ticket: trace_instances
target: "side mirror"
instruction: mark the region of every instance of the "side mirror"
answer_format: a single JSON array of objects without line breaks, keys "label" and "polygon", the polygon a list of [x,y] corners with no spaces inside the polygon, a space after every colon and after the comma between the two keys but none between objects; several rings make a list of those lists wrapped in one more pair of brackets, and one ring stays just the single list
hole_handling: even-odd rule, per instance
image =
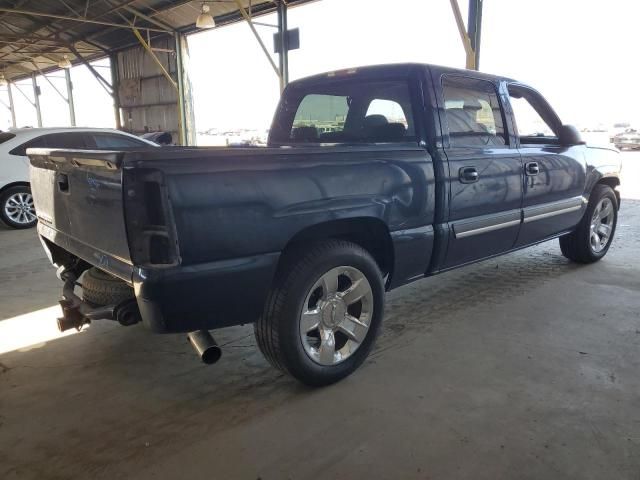
[{"label": "side mirror", "polygon": [[577,128],[571,125],[562,125],[559,130],[558,134],[559,141],[562,146],[568,146],[581,145],[585,143],[582,139],[580,134]]}]

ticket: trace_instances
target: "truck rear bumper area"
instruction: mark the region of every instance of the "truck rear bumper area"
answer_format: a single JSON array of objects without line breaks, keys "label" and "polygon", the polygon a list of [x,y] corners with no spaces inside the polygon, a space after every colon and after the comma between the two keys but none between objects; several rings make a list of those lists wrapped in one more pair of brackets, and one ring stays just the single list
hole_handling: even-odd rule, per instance
[{"label": "truck rear bumper area", "polygon": [[154,269],[136,267],[91,248],[67,236],[48,227],[40,225],[39,229],[45,249],[52,263],[61,266],[69,259],[77,257],[92,265],[124,280],[133,285],[143,324],[152,331],[159,333],[176,333],[189,332],[202,329],[207,330],[253,322],[261,315],[280,257],[279,252],[194,265]]},{"label": "truck rear bumper area", "polygon": [[278,264],[279,252],[255,256],[163,270],[134,269],[133,283],[138,304],[145,326],[156,333],[174,333],[206,330],[255,322],[261,314]]}]

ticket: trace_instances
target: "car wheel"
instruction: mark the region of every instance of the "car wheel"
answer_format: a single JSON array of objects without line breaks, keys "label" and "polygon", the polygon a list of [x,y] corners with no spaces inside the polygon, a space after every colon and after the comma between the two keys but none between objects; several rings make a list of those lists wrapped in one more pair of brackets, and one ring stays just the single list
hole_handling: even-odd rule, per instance
[{"label": "car wheel", "polygon": [[607,185],[598,184],[593,188],[585,214],[574,232],[560,238],[560,245],[563,255],[569,259],[579,263],[592,263],[598,261],[606,255],[613,239],[617,223],[618,209],[618,203],[614,191]]},{"label": "car wheel", "polygon": [[37,219],[31,189],[27,186],[15,186],[7,189],[0,194],[0,218],[7,226],[18,229],[32,228],[37,222]]},{"label": "car wheel", "polygon": [[350,242],[339,240],[329,240],[299,248],[285,255],[271,291],[262,317],[255,323],[255,334],[259,348],[272,365],[288,373],[303,383],[312,386],[319,386],[331,384],[349,375],[359,367],[368,355],[374,343],[384,315],[384,289],[382,275],[378,266],[370,254],[363,248]]}]

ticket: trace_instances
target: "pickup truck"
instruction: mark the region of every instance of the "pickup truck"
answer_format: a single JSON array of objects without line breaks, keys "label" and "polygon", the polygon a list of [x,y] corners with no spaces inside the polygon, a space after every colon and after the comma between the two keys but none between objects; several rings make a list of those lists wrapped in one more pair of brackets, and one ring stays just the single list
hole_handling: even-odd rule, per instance
[{"label": "pickup truck", "polygon": [[358,368],[370,351],[383,320],[386,291],[422,278],[559,237],[561,254],[579,263],[594,263],[606,255],[614,236],[620,202],[618,190],[621,165],[618,151],[587,146],[575,128],[564,124],[545,99],[533,88],[508,78],[429,65],[401,64],[364,67],[326,73],[293,82],[286,87],[274,117],[267,148],[137,148],[112,151],[29,149],[39,236],[64,285],[59,329],[80,328],[91,320],[114,319],[126,326],[140,322],[156,333],[186,333],[206,364],[215,362],[221,354],[209,330],[252,322],[260,350],[273,365],[308,385],[324,385],[340,380]]}]

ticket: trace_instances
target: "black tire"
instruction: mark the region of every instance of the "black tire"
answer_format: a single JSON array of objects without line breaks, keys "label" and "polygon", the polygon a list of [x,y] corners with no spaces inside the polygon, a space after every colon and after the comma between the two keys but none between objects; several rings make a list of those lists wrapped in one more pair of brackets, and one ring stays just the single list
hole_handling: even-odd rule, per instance
[{"label": "black tire", "polygon": [[7,213],[6,208],[8,207],[8,203],[17,196],[27,196],[30,200],[30,205],[33,206],[33,201],[31,195],[31,190],[29,186],[23,185],[8,188],[0,194],[0,220],[9,227],[16,229],[24,229],[31,228],[36,225],[37,219],[35,216],[35,210],[30,209],[30,215],[34,216],[32,220],[23,222],[13,220]]},{"label": "black tire", "polygon": [[126,300],[132,299],[134,296],[133,288],[128,285],[123,281],[108,274],[94,267],[86,271],[81,281],[82,287],[82,296],[83,300],[95,306],[116,305]]},{"label": "black tire", "polygon": [[[384,286],[381,272],[375,260],[365,249],[353,243],[341,240],[328,240],[303,246],[286,254],[283,259],[267,301],[263,315],[254,326],[257,343],[262,353],[273,366],[289,374],[306,385],[313,386],[323,386],[339,381],[357,369],[367,357],[372,348],[381,325],[384,314]],[[368,330],[358,348],[345,359],[333,365],[322,365],[312,360],[305,350],[300,335],[300,325],[299,321],[305,301],[316,281],[332,269],[341,266],[353,267],[366,277],[371,288],[373,310]]]},{"label": "black tire", "polygon": [[[611,187],[603,184],[597,184],[594,188],[590,196],[587,208],[581,221],[574,232],[559,238],[562,253],[565,257],[575,262],[584,264],[593,263],[603,258],[608,251],[613,240],[616,228],[618,215],[618,203],[616,195]],[[611,231],[605,247],[600,251],[594,251],[591,242],[591,233],[590,229],[592,217],[597,206],[605,198],[611,199],[613,207],[613,221]]]}]

